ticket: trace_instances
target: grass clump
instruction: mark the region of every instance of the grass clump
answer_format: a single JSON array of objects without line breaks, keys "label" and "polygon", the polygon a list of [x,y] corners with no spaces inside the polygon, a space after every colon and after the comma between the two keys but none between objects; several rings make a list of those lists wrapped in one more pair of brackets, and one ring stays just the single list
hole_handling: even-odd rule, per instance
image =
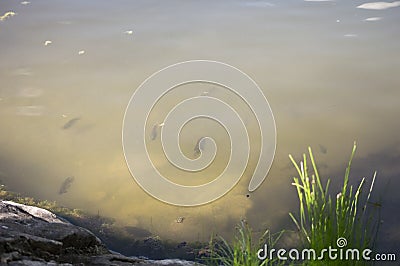
[{"label": "grass clump", "polygon": [[284,265],[284,264],[275,259],[271,260],[267,259],[260,261],[257,254],[258,250],[266,244],[270,247],[274,247],[283,234],[283,231],[277,234],[271,234],[269,230],[266,230],[262,236],[256,241],[254,241],[253,233],[250,227],[246,221],[242,220],[236,227],[236,231],[233,243],[228,243],[223,237],[213,238],[211,239],[210,244],[211,252],[209,260],[207,262],[208,265],[240,266],[257,266],[280,265]]},{"label": "grass clump", "polygon": [[[368,248],[372,248],[375,242],[379,224],[367,210],[368,203],[373,187],[376,175],[376,171],[373,176],[369,191],[366,197],[362,197],[365,189],[365,178],[363,178],[356,188],[349,184],[349,180],[351,164],[356,150],[355,142],[353,148],[348,165],[346,169],[343,184],[340,191],[333,198],[329,193],[330,178],[323,187],[321,180],[312,152],[311,148],[309,148],[309,158],[303,153],[303,161],[298,164],[291,155],[289,156],[295,167],[299,176],[294,178],[294,183],[292,183],[296,188],[299,201],[299,216],[297,219],[291,212],[290,215],[300,233],[304,248],[310,248],[315,250],[317,255],[320,254],[321,250],[330,247],[335,248],[340,247],[337,242],[339,238],[344,238],[347,242],[344,248],[349,249],[349,248],[361,250]],[[365,261],[340,261],[340,265],[365,265]],[[323,261],[324,265],[338,265],[338,261],[329,260],[327,255]],[[306,265],[321,265],[321,260],[316,261],[309,261]]]},{"label": "grass clump", "polygon": [[[366,178],[362,179],[358,185],[354,186],[349,183],[351,165],[356,149],[355,143],[346,169],[343,182],[338,193],[331,196],[329,191],[330,178],[323,185],[311,148],[308,149],[308,156],[304,153],[302,162],[297,163],[290,154],[289,156],[296,169],[299,177],[293,177],[293,184],[296,188],[299,201],[299,213],[297,218],[294,214],[289,213],[298,230],[301,242],[297,249],[300,253],[304,250],[314,250],[316,255],[309,258],[303,258],[281,261],[276,258],[261,261],[257,255],[258,250],[266,244],[269,250],[273,250],[284,231],[274,236],[267,230],[257,243],[253,240],[253,232],[246,222],[242,221],[236,228],[236,232],[233,242],[229,243],[221,237],[211,240],[211,258],[208,265],[243,266],[278,265],[366,265],[370,263],[362,260],[361,255],[362,251],[367,248],[373,250],[379,228],[379,216],[374,211],[367,208],[376,177],[375,171],[370,186],[366,189]],[[359,260],[355,257],[344,257],[333,260],[325,253],[321,258],[321,250],[330,248],[337,249],[359,249]],[[342,243],[344,238],[347,243]]]}]

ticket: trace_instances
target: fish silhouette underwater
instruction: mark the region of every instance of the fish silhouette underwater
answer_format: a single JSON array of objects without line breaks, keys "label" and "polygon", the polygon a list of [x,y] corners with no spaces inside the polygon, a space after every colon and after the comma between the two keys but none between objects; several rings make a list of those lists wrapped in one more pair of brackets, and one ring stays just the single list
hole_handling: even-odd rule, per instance
[{"label": "fish silhouette underwater", "polygon": [[65,130],[70,128],[76,124],[80,119],[81,121],[81,118],[80,117],[76,117],[71,119],[63,125],[62,128],[63,129]]},{"label": "fish silhouette underwater", "polygon": [[69,189],[74,181],[75,178],[72,176],[68,177],[63,181],[63,182],[60,187],[59,191],[58,192],[59,195],[61,195],[68,192]]}]

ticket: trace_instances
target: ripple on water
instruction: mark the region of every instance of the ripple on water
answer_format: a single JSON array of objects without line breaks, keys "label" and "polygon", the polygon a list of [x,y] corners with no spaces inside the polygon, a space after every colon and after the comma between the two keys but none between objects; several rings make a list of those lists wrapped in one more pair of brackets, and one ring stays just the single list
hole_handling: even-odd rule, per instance
[{"label": "ripple on water", "polygon": [[44,106],[36,105],[32,105],[28,106],[18,106],[16,111],[16,115],[27,116],[40,116],[44,114],[45,108]]},{"label": "ripple on water", "polygon": [[17,96],[22,97],[30,98],[37,97],[38,97],[43,94],[43,90],[38,88],[31,87],[27,87],[25,88],[19,89],[18,93],[17,91]]}]

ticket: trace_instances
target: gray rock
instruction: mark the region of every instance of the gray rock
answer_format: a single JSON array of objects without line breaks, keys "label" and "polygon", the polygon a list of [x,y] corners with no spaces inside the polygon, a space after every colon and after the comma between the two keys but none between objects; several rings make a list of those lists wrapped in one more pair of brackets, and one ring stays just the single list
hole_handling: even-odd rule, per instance
[{"label": "gray rock", "polygon": [[87,257],[110,253],[105,246],[98,238],[87,230],[73,225],[58,218],[55,214],[43,209],[7,201],[2,201],[0,204],[0,253],[1,263],[14,263],[14,265],[29,265],[26,260],[35,261],[32,265],[39,263],[45,263],[53,261],[62,262],[74,262],[87,261]]},{"label": "gray rock", "polygon": [[0,265],[83,265],[171,265],[200,265],[193,262],[182,261],[178,260],[158,261],[124,256],[114,252],[109,251],[99,238],[86,229],[76,226],[58,217],[54,214],[46,210],[37,207],[29,206],[8,201],[0,201]]}]

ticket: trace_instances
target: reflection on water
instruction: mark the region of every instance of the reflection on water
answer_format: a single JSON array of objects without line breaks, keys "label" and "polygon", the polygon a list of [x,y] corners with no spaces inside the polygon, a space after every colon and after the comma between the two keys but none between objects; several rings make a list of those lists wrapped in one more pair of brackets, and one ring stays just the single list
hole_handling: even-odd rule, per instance
[{"label": "reflection on water", "polygon": [[[0,170],[2,182],[14,190],[44,199],[55,200],[65,205],[100,213],[116,218],[121,224],[179,240],[207,239],[211,232],[230,233],[235,223],[245,216],[258,230],[265,226],[277,229],[291,224],[287,213],[296,208],[295,190],[290,184],[294,169],[288,166],[288,153],[299,156],[309,145],[313,146],[322,172],[331,177],[342,173],[354,139],[359,142],[354,176],[371,174],[378,169],[378,183],[392,182],[386,191],[378,188],[374,195],[391,195],[382,217],[395,217],[394,210],[399,210],[399,181],[398,156],[400,152],[398,115],[400,111],[399,98],[400,44],[398,3],[367,3],[359,1],[204,1],[100,1],[92,2],[36,0],[30,3],[5,0],[0,3],[0,49],[1,53],[0,70]],[[151,74],[172,63],[198,58],[222,61],[238,67],[257,81],[269,100],[277,123],[278,143],[275,161],[266,182],[255,192],[246,197],[246,189],[256,162],[258,132],[251,131],[254,140],[249,166],[239,184],[226,196],[214,203],[194,208],[181,208],[161,203],[144,193],[131,177],[125,163],[121,146],[121,133],[123,114],[132,92]],[[168,172],[173,180],[190,184],[210,179],[223,169],[229,147],[223,127],[202,121],[193,121],[191,128],[184,128],[181,137],[183,152],[189,157],[196,157],[196,147],[201,150],[200,138],[213,133],[217,143],[225,147],[206,176],[187,180],[163,159],[159,145],[160,113],[148,118],[149,148],[154,146],[153,159],[163,171]],[[217,88],[187,89],[188,95],[213,95],[235,103],[236,99]],[[396,219],[389,218],[383,229],[388,234],[397,227]],[[165,104],[173,105],[183,93],[170,94]],[[74,176],[73,185],[59,189],[68,176]],[[248,115],[248,128],[256,128],[252,117]],[[399,245],[400,239],[397,233],[390,241]]]},{"label": "reflection on water", "polygon": [[16,13],[12,11],[7,11],[9,12],[4,13],[4,15],[0,16],[0,21],[3,21],[7,19],[16,15]]},{"label": "reflection on water", "polygon": [[396,1],[392,2],[377,2],[365,3],[358,6],[357,7],[357,8],[375,10],[383,10],[395,7],[399,7],[400,5],[400,1]]}]

